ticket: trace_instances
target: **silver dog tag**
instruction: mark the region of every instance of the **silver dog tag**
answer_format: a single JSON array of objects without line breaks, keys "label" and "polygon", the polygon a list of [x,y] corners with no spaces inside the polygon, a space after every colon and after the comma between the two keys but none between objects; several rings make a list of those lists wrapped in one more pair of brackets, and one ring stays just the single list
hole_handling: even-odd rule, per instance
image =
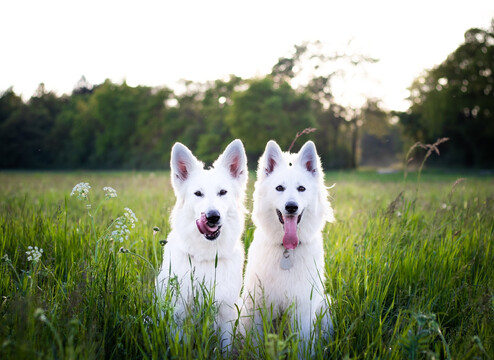
[{"label": "silver dog tag", "polygon": [[294,250],[291,250],[285,249],[282,256],[280,261],[280,265],[281,269],[285,270],[289,270],[293,265],[293,263],[290,257],[293,251]]}]

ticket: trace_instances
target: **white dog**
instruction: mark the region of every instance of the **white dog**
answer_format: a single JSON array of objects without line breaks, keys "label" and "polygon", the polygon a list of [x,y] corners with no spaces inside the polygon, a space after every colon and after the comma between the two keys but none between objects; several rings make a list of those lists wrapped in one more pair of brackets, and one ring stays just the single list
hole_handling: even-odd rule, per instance
[{"label": "white dog", "polygon": [[194,297],[199,296],[203,288],[214,295],[214,300],[218,308],[216,327],[221,329],[222,348],[229,346],[231,338],[232,323],[238,316],[234,303],[239,299],[242,283],[242,272],[244,257],[244,250],[241,236],[243,232],[245,215],[244,200],[248,175],[245,151],[241,140],[234,140],[214,163],[212,168],[205,170],[202,162],[198,161],[187,147],[177,142],[173,147],[171,154],[171,180],[177,200],[171,215],[171,228],[164,251],[163,261],[156,285],[158,295],[163,295],[167,290],[171,279],[176,279],[180,286],[176,299],[175,316],[179,323],[191,309]]},{"label": "white dog", "polygon": [[274,317],[280,316],[284,311],[291,311],[290,316],[292,325],[299,333],[301,340],[307,344],[317,316],[321,314],[323,331],[332,334],[332,324],[329,312],[327,298],[324,294],[324,259],[322,231],[327,221],[334,221],[333,211],[327,198],[327,190],[324,184],[324,176],[314,143],[310,141],[305,144],[298,154],[283,153],[276,142],[269,141],[259,163],[254,193],[253,220],[256,227],[253,240],[249,248],[247,265],[244,278],[242,321],[247,330],[252,327],[252,319],[260,332],[262,329],[262,320],[260,311],[263,307],[275,311]]}]

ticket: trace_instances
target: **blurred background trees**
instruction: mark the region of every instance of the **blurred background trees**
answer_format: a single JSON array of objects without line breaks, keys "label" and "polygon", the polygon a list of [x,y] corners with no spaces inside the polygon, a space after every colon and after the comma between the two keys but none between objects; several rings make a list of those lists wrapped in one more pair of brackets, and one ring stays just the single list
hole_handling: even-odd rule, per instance
[{"label": "blurred background trees", "polygon": [[318,42],[297,44],[290,55],[279,59],[268,75],[252,79],[242,79],[236,76],[204,83],[184,82],[184,91],[177,93],[168,88],[134,87],[109,81],[93,86],[82,77],[70,95],[58,96],[46,90],[42,83],[29,100],[25,101],[10,88],[0,94],[0,169],[72,169],[76,168],[111,169],[162,169],[168,167],[171,147],[177,140],[187,145],[205,162],[210,163],[233,138],[244,140],[251,168],[255,168],[257,160],[269,139],[274,139],[286,150],[296,133],[308,127],[317,128],[316,132],[297,141],[294,152],[309,138],[314,139],[326,169],[355,168],[359,166],[390,166],[402,162],[403,154],[414,142],[432,143],[439,137],[449,137],[450,141],[441,147],[441,157],[435,159],[437,164],[462,167],[494,167],[494,29],[494,21],[488,29],[470,29],[465,34],[465,41],[439,65],[418,77],[410,87],[410,107],[406,112],[392,113],[382,108],[378,99],[369,99],[359,108],[338,104],[333,97],[333,79],[341,75],[348,66],[358,67],[377,61],[359,54],[326,54]]},{"label": "blurred background trees", "polygon": [[427,71],[414,82],[410,88],[412,105],[406,113],[400,114],[400,121],[408,138],[425,143],[430,143],[441,137],[447,137],[451,140],[442,146],[441,157],[434,160],[450,165],[465,167],[494,167],[494,31],[494,19],[490,27],[485,30],[476,28],[468,30],[465,34],[465,41],[439,65],[432,69]]}]

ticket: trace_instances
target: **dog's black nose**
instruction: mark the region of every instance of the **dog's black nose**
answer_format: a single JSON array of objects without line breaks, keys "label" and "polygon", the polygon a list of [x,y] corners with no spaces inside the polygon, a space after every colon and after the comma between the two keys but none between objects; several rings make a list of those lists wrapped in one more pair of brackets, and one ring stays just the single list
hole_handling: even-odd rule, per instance
[{"label": "dog's black nose", "polygon": [[297,212],[298,211],[298,207],[297,203],[293,202],[294,201],[290,201],[286,203],[285,207],[286,211],[290,214],[293,214]]},{"label": "dog's black nose", "polygon": [[207,212],[206,217],[207,220],[210,225],[214,225],[218,223],[220,219],[220,213],[216,210],[211,210]]}]

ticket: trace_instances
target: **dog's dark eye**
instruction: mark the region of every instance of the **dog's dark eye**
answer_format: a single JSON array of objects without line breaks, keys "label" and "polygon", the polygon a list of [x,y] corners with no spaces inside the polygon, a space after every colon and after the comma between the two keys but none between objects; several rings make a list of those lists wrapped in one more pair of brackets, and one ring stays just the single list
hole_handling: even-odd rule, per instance
[{"label": "dog's dark eye", "polygon": [[203,195],[204,194],[200,191],[197,191],[193,194],[196,195],[198,197],[202,197]]},{"label": "dog's dark eye", "polygon": [[282,185],[278,185],[276,188],[277,191],[281,192],[285,190],[285,189]]},{"label": "dog's dark eye", "polygon": [[220,190],[218,194],[219,196],[223,196],[227,194],[227,190],[221,189],[223,190]]},{"label": "dog's dark eye", "polygon": [[298,186],[297,190],[300,192],[303,192],[307,189],[303,186]]}]

